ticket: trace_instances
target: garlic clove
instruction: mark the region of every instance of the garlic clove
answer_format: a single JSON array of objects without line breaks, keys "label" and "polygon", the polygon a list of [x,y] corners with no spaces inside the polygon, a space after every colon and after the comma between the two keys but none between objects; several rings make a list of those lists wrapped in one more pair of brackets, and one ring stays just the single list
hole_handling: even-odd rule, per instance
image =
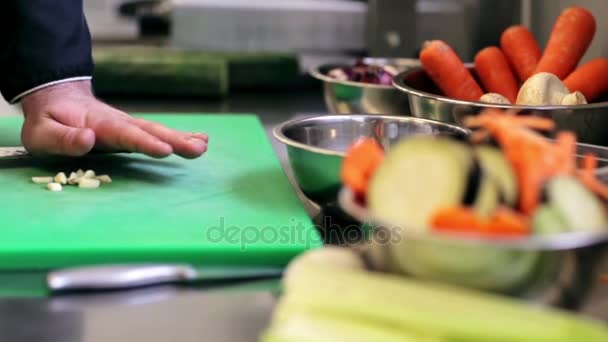
[{"label": "garlic clove", "polygon": [[55,182],[63,185],[67,184],[67,178],[64,172],[59,172],[54,178],[54,180]]},{"label": "garlic clove", "polygon": [[78,178],[79,177],[83,177],[84,175],[84,171],[81,169],[80,169],[76,172]]},{"label": "garlic clove", "polygon": [[63,190],[61,183],[51,182],[47,184],[48,191],[49,190],[53,192],[58,192]]},{"label": "garlic clove", "polygon": [[88,170],[85,172],[84,173],[82,177],[85,178],[95,178],[96,175],[94,171],[92,170]]},{"label": "garlic clove", "polygon": [[91,189],[95,189],[100,187],[100,180],[93,178],[86,178],[84,177],[79,179],[79,188]]},{"label": "garlic clove", "polygon": [[100,175],[95,178],[97,179],[102,183],[111,183],[112,181],[111,177],[108,175]]},{"label": "garlic clove", "polygon": [[72,172],[67,180],[67,183],[71,185],[73,185],[78,184],[79,180],[79,178],[75,172]]},{"label": "garlic clove", "polygon": [[53,182],[53,177],[32,177],[32,181],[37,184],[47,184]]}]

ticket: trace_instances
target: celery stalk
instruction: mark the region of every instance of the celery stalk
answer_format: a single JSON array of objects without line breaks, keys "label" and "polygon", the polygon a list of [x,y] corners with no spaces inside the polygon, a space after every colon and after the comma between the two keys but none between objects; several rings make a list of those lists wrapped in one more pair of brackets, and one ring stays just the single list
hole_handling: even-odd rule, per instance
[{"label": "celery stalk", "polygon": [[[342,269],[316,266],[302,269],[292,275],[292,279],[280,306],[323,313],[337,317],[346,317],[361,322],[373,322],[379,326],[396,327],[406,334],[411,332],[430,333],[448,341],[534,341],[538,342],[581,341],[608,341],[608,328],[589,320],[584,320],[565,312],[529,306],[525,303],[517,300],[466,289],[430,283],[419,282],[395,276],[368,272],[362,270]],[[278,322],[290,319],[288,310],[282,317],[277,317]]]}]

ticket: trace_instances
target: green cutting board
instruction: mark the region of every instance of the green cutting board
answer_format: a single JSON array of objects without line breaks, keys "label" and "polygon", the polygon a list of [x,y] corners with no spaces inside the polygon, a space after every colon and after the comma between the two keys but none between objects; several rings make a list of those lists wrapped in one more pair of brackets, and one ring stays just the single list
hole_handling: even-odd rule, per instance
[{"label": "green cutting board", "polygon": [[[96,155],[83,158],[29,158],[16,160],[0,159],[0,269],[43,269],[101,263],[151,262],[183,262],[201,265],[284,265],[298,253],[322,245],[322,240],[291,186],[258,118],[253,115],[163,114],[142,116],[180,130],[209,133],[210,139],[209,151],[202,158],[187,160],[177,157],[154,159],[137,154]],[[94,169],[99,174],[110,174],[114,181],[93,191],[67,185],[62,192],[54,193],[31,181],[32,176],[53,175],[61,171],[68,173],[80,169]],[[0,118],[0,146],[18,145],[21,117]]]}]

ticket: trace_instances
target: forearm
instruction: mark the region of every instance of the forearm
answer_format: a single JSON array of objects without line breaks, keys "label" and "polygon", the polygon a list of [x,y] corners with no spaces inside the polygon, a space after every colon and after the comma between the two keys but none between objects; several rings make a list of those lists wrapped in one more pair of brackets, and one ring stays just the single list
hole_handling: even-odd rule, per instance
[{"label": "forearm", "polygon": [[5,0],[7,10],[0,14],[2,40],[5,44],[5,50],[0,55],[0,92],[7,101],[17,102],[25,95],[43,87],[67,81],[89,79],[93,72],[93,63],[91,55],[91,41],[83,10],[82,0]]}]

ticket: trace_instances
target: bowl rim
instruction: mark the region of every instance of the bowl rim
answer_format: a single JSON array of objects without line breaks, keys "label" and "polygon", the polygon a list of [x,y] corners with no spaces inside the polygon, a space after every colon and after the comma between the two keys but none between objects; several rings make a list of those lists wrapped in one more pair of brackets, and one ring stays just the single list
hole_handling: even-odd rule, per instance
[{"label": "bowl rim", "polygon": [[[404,81],[406,77],[415,72],[425,71],[423,67],[416,67],[409,70],[401,72],[393,77],[393,86],[400,91],[419,97],[436,100],[446,103],[457,105],[464,105],[488,108],[523,110],[538,110],[542,111],[561,110],[582,110],[604,108],[608,108],[608,101],[598,102],[579,105],[560,105],[540,106],[520,105],[498,104],[476,101],[471,101],[455,99],[442,95],[438,95],[420,90],[407,85]],[[467,63],[466,65],[470,70],[473,66],[473,63]]]},{"label": "bowl rim", "polygon": [[[345,85],[366,88],[389,90],[395,90],[394,82],[389,85],[384,85],[351,81],[339,80],[329,76],[322,72],[323,69],[329,67],[346,67],[351,65],[351,64],[358,59],[352,59],[349,63],[341,62],[320,64],[309,69],[308,73],[313,77],[327,83]],[[417,66],[411,66],[416,69],[419,65],[418,59],[408,58],[383,58],[367,57],[362,59],[365,61],[370,61],[370,63],[385,64],[391,65],[390,61],[401,61],[414,64],[415,62]]]},{"label": "bowl rim", "polygon": [[[548,235],[534,235],[522,238],[506,239],[495,239],[474,235],[451,234],[447,233],[443,234],[438,234],[416,230],[407,229],[400,231],[404,238],[402,242],[407,240],[416,241],[430,241],[448,244],[466,246],[487,246],[517,250],[538,251],[562,251],[588,247],[602,243],[608,242],[608,232],[571,232]],[[401,229],[398,225],[391,225],[384,221],[372,215],[368,209],[358,204],[354,200],[354,192],[350,189],[343,186],[340,190],[338,196],[338,202],[341,209],[361,223],[367,223],[371,224],[374,230],[378,227],[395,227]]]},{"label": "bowl rim", "polygon": [[364,120],[368,118],[379,119],[402,121],[411,121],[423,123],[430,123],[441,126],[449,127],[461,131],[465,134],[470,134],[472,130],[456,125],[428,119],[420,118],[409,116],[386,115],[374,114],[331,114],[329,115],[316,115],[304,118],[295,118],[281,123],[277,125],[272,129],[272,133],[275,139],[288,146],[295,147],[320,154],[330,156],[344,157],[347,153],[324,148],[308,145],[294,140],[287,137],[284,133],[285,128],[292,125],[309,121],[326,120],[328,121],[340,119],[340,120],[347,119],[351,121],[357,120]]}]

